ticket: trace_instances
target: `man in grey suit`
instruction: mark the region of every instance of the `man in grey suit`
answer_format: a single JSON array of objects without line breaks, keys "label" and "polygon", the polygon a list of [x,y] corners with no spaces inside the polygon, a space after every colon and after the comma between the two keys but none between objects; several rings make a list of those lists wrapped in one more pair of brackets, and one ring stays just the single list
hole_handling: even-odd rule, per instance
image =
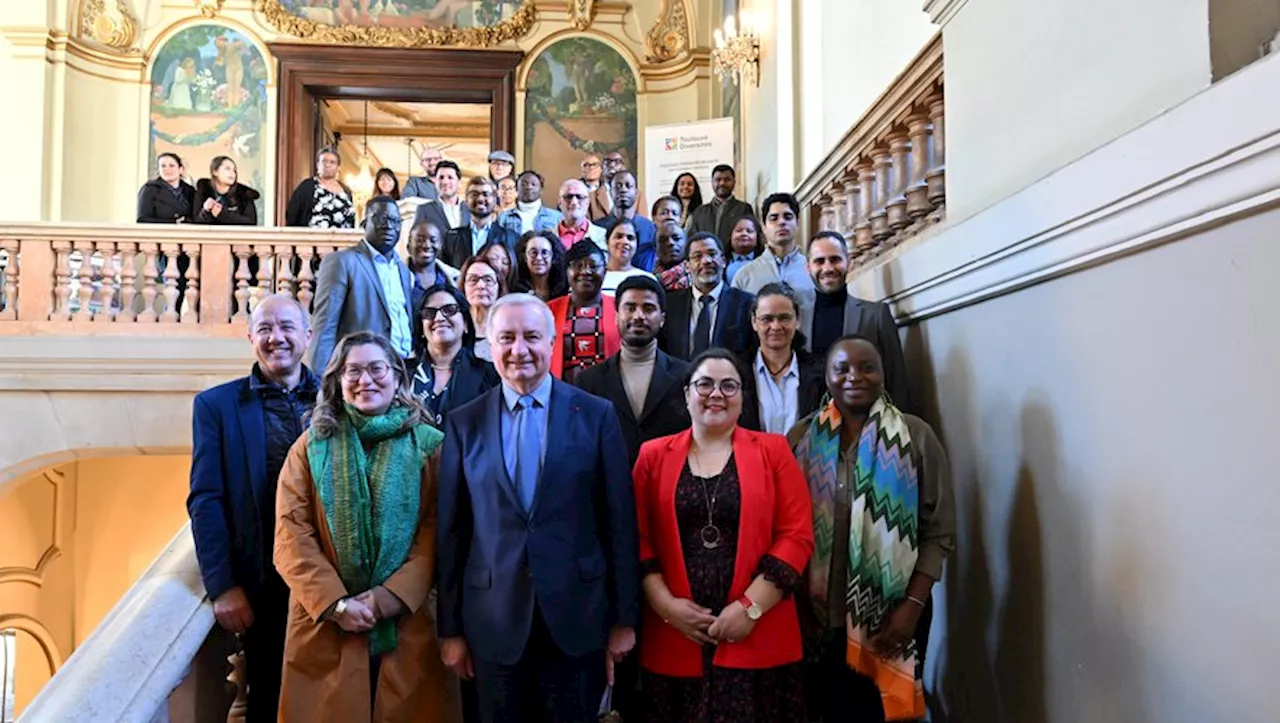
[{"label": "man in grey suit", "polygon": [[878,349],[882,358],[886,389],[897,407],[905,411],[914,412],[909,396],[904,357],[895,320],[889,306],[885,303],[859,299],[850,295],[846,282],[847,268],[847,240],[835,231],[822,231],[814,236],[807,248],[807,267],[816,291],[816,300],[812,306],[800,305],[799,329],[805,336],[805,350],[822,359],[837,339],[847,334],[857,334],[872,342]]},{"label": "man in grey suit", "polygon": [[376,196],[367,203],[364,224],[364,239],[351,247],[332,253],[323,260],[318,271],[312,320],[313,342],[308,363],[313,369],[324,370],[338,341],[348,334],[358,331],[372,331],[386,336],[403,358],[411,355],[413,338],[411,298],[412,276],[396,252],[402,221],[396,201],[387,196]]}]

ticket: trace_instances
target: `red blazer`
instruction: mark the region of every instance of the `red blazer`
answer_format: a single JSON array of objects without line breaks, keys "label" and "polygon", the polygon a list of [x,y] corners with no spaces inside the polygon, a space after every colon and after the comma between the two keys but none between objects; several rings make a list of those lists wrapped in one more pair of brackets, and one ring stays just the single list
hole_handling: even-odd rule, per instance
[{"label": "red blazer", "polygon": [[[740,527],[730,598],[724,605],[740,598],[749,586],[762,556],[769,553],[803,573],[814,548],[811,499],[805,479],[784,437],[738,428],[733,433],[734,457],[741,489]],[[690,449],[693,432],[686,431],[644,443],[633,472],[640,537],[640,560],[658,559],[667,587],[675,597],[690,598],[690,586],[683,556],[675,508],[675,490]],[[802,643],[794,596],[787,596],[765,614],[744,641],[718,644],[713,663],[721,667],[746,669],[773,668],[802,660]],[[650,672],[673,677],[699,677],[703,671],[699,646],[686,638],[646,604],[640,642],[641,665]]]},{"label": "red blazer", "polygon": [[[549,300],[547,304],[555,318],[556,330],[556,342],[550,364],[550,372],[557,379],[563,379],[564,356],[563,333],[570,305],[570,295]],[[606,359],[618,353],[622,344],[616,320],[616,311],[611,294],[602,294],[602,305],[603,315],[602,322],[605,347],[604,355]]]}]

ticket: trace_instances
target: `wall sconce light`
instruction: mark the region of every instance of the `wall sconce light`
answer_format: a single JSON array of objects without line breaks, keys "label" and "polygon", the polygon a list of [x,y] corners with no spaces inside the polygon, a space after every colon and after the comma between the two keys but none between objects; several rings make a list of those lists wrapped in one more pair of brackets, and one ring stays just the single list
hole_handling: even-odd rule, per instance
[{"label": "wall sconce light", "polygon": [[731,15],[725,18],[723,31],[717,28],[714,33],[715,48],[711,52],[714,67],[717,74],[722,80],[731,79],[736,84],[743,82],[758,86],[759,80],[759,58],[760,46],[758,34],[748,24],[744,13],[743,17],[742,28],[738,28],[735,18]]}]

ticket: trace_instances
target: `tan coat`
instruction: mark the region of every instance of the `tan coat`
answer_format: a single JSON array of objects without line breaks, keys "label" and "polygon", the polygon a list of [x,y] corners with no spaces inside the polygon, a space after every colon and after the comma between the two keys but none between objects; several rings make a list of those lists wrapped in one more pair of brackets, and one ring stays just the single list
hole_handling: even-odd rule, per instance
[{"label": "tan coat", "polygon": [[452,702],[446,700],[446,676],[427,602],[433,580],[436,531],[436,485],[438,454],[424,467],[421,484],[421,520],[414,543],[404,564],[383,586],[403,602],[409,611],[398,620],[398,643],[396,649],[382,656],[375,705],[371,712],[369,641],[367,635],[345,633],[336,623],[317,620],[341,598],[364,591],[346,589],[335,567],[335,549],[320,501],[316,494],[305,448],[306,434],[292,446],[279,479],[274,564],[291,590],[279,711],[279,722],[403,723],[446,723],[457,720]]}]

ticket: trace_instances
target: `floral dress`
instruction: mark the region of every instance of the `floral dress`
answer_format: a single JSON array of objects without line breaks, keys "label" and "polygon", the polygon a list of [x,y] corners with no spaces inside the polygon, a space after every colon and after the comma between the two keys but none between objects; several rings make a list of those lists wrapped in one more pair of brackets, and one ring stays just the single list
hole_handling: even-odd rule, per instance
[{"label": "floral dress", "polygon": [[[645,710],[641,720],[655,723],[802,723],[806,720],[802,665],[798,663],[767,669],[736,669],[717,667],[713,662],[716,646],[702,647],[703,675],[698,678],[676,678],[643,671],[641,686]],[[697,478],[686,462],[676,487],[675,504],[682,549],[693,601],[717,614],[728,604],[736,559],[741,493],[736,465],[732,457],[717,477]],[[755,571],[788,593],[795,589],[801,574],[774,556],[763,555]],[[723,539],[715,549],[708,549],[702,544],[701,531],[707,523],[708,496],[716,502],[711,516]],[[644,563],[644,573],[660,570],[656,559]]]},{"label": "floral dress", "polygon": [[313,194],[314,201],[308,226],[312,228],[345,228],[349,229],[355,227],[355,215],[352,201],[344,194],[337,194],[330,191],[317,181]]}]

